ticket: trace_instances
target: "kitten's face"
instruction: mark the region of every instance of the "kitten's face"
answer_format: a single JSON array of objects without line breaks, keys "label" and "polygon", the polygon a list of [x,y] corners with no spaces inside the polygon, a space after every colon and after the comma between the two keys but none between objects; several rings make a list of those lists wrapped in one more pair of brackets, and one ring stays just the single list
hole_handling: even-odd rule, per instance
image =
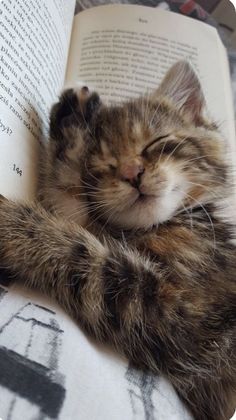
[{"label": "kitten's face", "polygon": [[197,129],[193,123],[183,119],[174,107],[163,98],[159,101],[157,97],[154,99],[142,99],[121,108],[103,109],[99,112],[95,123],[94,138],[90,135],[87,141],[91,143],[87,156],[84,172],[85,189],[88,195],[89,208],[95,217],[99,216],[104,222],[108,222],[124,228],[147,228],[169,220],[175,214],[183,209],[196,206],[212,198],[219,185],[219,176],[224,176],[224,167],[221,160],[221,154],[217,136],[213,131],[202,127]]},{"label": "kitten's face", "polygon": [[[170,71],[157,91],[150,95],[117,107],[97,107],[83,136],[80,131],[74,136],[66,152],[66,164],[63,164],[62,177],[70,181],[75,193],[73,199],[73,213],[83,203],[83,215],[85,211],[94,219],[99,219],[105,224],[112,224],[123,229],[149,228],[169,220],[177,213],[209,202],[221,191],[225,176],[225,168],[222,158],[224,154],[219,136],[213,126],[207,123],[202,116],[204,101],[199,81],[190,66],[185,63],[177,63]],[[89,104],[89,116],[93,107]]]}]

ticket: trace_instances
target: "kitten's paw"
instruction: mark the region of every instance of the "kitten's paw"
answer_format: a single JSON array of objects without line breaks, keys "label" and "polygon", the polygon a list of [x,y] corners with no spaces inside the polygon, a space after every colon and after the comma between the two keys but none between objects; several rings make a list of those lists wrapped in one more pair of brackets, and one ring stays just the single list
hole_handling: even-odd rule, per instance
[{"label": "kitten's paw", "polygon": [[97,111],[101,104],[100,98],[98,94],[94,92],[90,92],[87,86],[85,86],[79,89],[73,89],[71,88],[64,91],[59,98],[59,102],[55,104],[52,108],[50,118],[50,135],[55,138],[57,138],[63,128],[67,128],[73,126],[80,128],[85,128],[90,122],[95,112]]}]

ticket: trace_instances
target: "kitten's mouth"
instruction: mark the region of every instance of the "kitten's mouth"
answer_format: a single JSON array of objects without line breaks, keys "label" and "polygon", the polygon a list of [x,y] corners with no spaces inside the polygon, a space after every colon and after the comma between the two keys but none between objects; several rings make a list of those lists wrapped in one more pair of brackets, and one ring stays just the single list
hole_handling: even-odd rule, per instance
[{"label": "kitten's mouth", "polygon": [[144,194],[140,192],[138,196],[134,202],[133,205],[138,204],[146,204],[152,201],[157,198],[155,195],[150,195]]},{"label": "kitten's mouth", "polygon": [[140,192],[138,199],[136,199],[140,201],[144,201],[149,197],[151,197],[145,194],[141,193]]}]

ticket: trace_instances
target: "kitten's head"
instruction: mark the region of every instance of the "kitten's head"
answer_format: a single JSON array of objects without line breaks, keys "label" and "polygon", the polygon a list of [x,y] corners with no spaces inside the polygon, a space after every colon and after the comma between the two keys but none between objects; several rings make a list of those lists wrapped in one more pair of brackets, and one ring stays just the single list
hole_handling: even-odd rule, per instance
[{"label": "kitten's head", "polygon": [[124,229],[149,228],[169,220],[177,213],[188,208],[193,208],[212,201],[222,190],[226,177],[226,171],[223,158],[224,154],[222,142],[214,124],[207,122],[203,115],[205,103],[199,80],[187,62],[179,62],[172,67],[157,90],[150,94],[133,101],[128,102],[121,106],[107,107],[99,103],[97,96],[87,95],[87,102],[83,102],[85,117],[87,106],[89,110],[95,100],[96,105],[83,122],[73,133],[60,161],[64,171],[64,177],[70,184],[74,193],[74,198],[78,203],[82,200],[92,218],[98,218],[104,223],[112,224]]}]

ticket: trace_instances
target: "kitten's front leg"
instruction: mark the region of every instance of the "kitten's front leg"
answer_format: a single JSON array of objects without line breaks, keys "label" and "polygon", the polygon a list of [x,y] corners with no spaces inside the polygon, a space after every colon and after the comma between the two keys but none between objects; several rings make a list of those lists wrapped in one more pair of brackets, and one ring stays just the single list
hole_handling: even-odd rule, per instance
[{"label": "kitten's front leg", "polygon": [[[110,342],[131,361],[154,372],[161,370],[167,374],[170,367],[170,379],[193,411],[198,420],[225,419],[219,413],[226,413],[230,402],[226,397],[222,400],[222,390],[221,377],[213,390],[210,377],[205,376],[205,356],[202,344],[191,353],[189,342],[183,341],[178,331],[183,331],[183,326],[189,329],[188,320],[184,324],[184,318],[180,316],[180,323],[175,334],[176,323],[181,300],[175,290],[173,281],[170,287],[165,289],[166,279],[165,272],[134,252],[123,248],[118,244],[109,248],[100,243],[96,238],[84,229],[75,224],[70,224],[53,216],[38,205],[26,205],[13,203],[4,199],[0,201],[0,224],[1,228],[0,247],[0,265],[14,274],[16,279],[21,278],[26,286],[35,288],[54,298],[88,331],[98,339],[104,342]],[[193,370],[184,370],[185,363],[191,358],[191,364],[196,352],[203,352],[203,358],[192,364]],[[213,373],[218,357],[211,359]],[[196,324],[192,330],[193,335],[198,326]],[[209,389],[215,394],[208,397]],[[169,311],[165,309],[169,302]],[[209,408],[213,400],[215,405]],[[219,346],[215,349],[218,355]],[[213,340],[209,336],[209,344]],[[193,346],[197,346],[196,340]]]},{"label": "kitten's front leg", "polygon": [[[0,204],[0,223],[1,227],[0,250],[0,264],[23,281],[26,286],[38,289],[49,296],[54,298],[65,308],[68,313],[76,319],[97,338],[112,342],[122,351],[133,360],[139,360],[139,364],[147,362],[148,344],[149,339],[145,330],[145,318],[150,311],[150,321],[158,310],[157,299],[158,279],[151,264],[131,251],[123,250],[122,246],[109,249],[83,228],[66,222],[53,216],[38,205],[29,205],[17,204],[4,199]],[[150,346],[153,346],[154,339],[158,350],[158,337],[152,337],[150,327]],[[149,364],[151,360],[153,351],[149,355]]]}]

